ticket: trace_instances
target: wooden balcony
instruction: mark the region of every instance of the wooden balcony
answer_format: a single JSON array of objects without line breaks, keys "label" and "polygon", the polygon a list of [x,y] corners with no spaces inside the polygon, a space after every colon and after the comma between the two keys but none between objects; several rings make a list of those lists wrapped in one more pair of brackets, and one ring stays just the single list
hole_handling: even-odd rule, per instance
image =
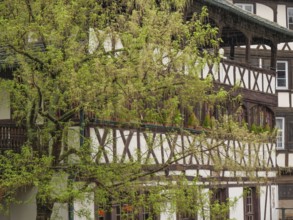
[{"label": "wooden balcony", "polygon": [[19,152],[21,148],[21,146],[25,143],[26,139],[26,134],[25,129],[21,127],[16,125],[12,120],[0,120],[0,152],[2,152],[5,150],[13,150],[17,152]]},{"label": "wooden balcony", "polygon": [[[230,166],[225,167],[226,171],[220,171],[216,174],[207,171],[214,169],[214,162],[213,155],[219,155],[221,163],[224,165],[228,160],[236,161],[238,165],[245,167],[253,164],[258,167],[259,175],[269,175],[274,178],[276,169],[275,154],[275,145],[271,140],[261,143],[243,143],[238,140],[227,139],[223,144],[221,139],[213,139],[210,143],[218,147],[212,147],[207,143],[200,143],[197,139],[196,135],[199,131],[190,129],[186,132],[169,127],[153,125],[145,125],[139,128],[127,127],[111,121],[97,121],[89,124],[88,123],[87,132],[91,140],[91,144],[93,152],[92,156],[98,163],[105,164],[116,162],[124,163],[133,160],[139,160],[147,165],[159,166],[169,161],[175,161],[168,170],[179,171],[185,170],[187,177],[194,178],[192,175],[197,174],[196,170],[205,170],[206,174],[205,178],[210,178],[210,175],[216,175],[224,181],[231,180],[237,180],[238,177],[245,175],[243,172],[236,172],[230,173]],[[198,149],[189,155],[188,151],[191,147]],[[181,153],[186,154],[187,157],[177,158]],[[165,133],[170,130],[172,133]]]},{"label": "wooden balcony", "polygon": [[256,67],[243,63],[237,62],[232,60],[222,59],[219,65],[213,64],[207,64],[204,68],[201,73],[201,77],[205,79],[208,75],[212,76],[216,84],[217,84],[228,89],[237,86],[243,98],[252,101],[271,106],[277,106],[277,99],[275,87],[275,81],[276,73],[271,70]]}]

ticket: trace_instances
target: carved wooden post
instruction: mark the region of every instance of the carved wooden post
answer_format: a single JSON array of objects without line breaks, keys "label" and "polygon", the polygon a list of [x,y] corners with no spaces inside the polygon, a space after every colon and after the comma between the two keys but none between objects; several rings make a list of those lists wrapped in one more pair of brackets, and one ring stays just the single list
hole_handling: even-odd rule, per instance
[{"label": "carved wooden post", "polygon": [[235,52],[235,47],[234,43],[231,43],[230,48],[230,59],[233,60],[234,60]]},{"label": "carved wooden post", "polygon": [[250,49],[252,38],[249,34],[247,37],[246,35],[246,58],[245,56],[246,60],[246,63],[249,64],[250,62]]}]

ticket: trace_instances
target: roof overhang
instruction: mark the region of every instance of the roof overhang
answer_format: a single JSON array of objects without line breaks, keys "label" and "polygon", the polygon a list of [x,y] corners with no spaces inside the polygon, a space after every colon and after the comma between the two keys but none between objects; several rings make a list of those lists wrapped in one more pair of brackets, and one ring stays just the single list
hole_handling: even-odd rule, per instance
[{"label": "roof overhang", "polygon": [[192,3],[187,10],[187,16],[191,16],[194,11],[198,11],[201,7],[206,6],[208,7],[209,16],[221,29],[221,36],[225,44],[244,45],[247,37],[251,37],[251,43],[256,44],[265,43],[263,44],[278,43],[289,42],[293,41],[293,31],[281,26],[276,23],[260,17],[256,15],[249,12],[243,10],[229,2],[225,0],[193,0]]}]

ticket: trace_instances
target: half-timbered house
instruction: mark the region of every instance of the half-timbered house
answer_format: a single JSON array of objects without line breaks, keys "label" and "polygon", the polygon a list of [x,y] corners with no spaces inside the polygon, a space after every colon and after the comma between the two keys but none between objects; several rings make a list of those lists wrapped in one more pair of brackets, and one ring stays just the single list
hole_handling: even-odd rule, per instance
[{"label": "half-timbered house", "polygon": [[[185,13],[186,19],[190,19],[193,13],[203,6],[207,6],[209,13],[209,23],[219,28],[219,35],[222,39],[221,47],[223,48],[222,58],[218,66],[212,63],[206,65],[199,75],[204,78],[211,74],[216,85],[228,89],[238,86],[236,93],[242,95],[241,110],[240,118],[247,123],[249,127],[259,129],[272,128],[276,125],[279,129],[277,143],[273,140],[252,145],[248,145],[232,140],[227,140],[221,150],[224,154],[243,166],[251,162],[252,156],[263,169],[258,169],[255,174],[258,177],[267,179],[262,183],[245,178],[245,173],[235,171],[223,170],[214,173],[212,158],[209,154],[190,155],[169,166],[167,172],[175,174],[184,172],[187,178],[191,180],[195,177],[200,177],[200,181],[207,182],[213,178],[219,179],[218,188],[213,199],[220,201],[225,201],[227,197],[239,199],[235,206],[231,208],[228,214],[228,218],[238,220],[245,219],[278,219],[279,209],[287,205],[285,201],[292,198],[290,180],[291,169],[286,169],[292,166],[290,149],[292,124],[291,119],[292,96],[291,92],[291,52],[293,37],[293,32],[287,29],[287,25],[293,24],[293,5],[287,1],[252,1],[200,0],[189,5]],[[172,154],[165,149],[172,149],[179,145],[184,153],[184,146],[194,142],[191,137],[179,131],[171,136],[167,135],[169,127],[155,125],[144,125],[140,127],[118,126],[116,122],[108,121],[101,121],[96,119],[89,122],[85,130],[85,135],[91,138],[93,148],[101,154],[100,163],[122,162],[139,158],[136,152],[144,152],[147,160],[152,161],[155,166],[165,163]],[[16,126],[11,118],[10,97],[6,91],[0,89],[0,150],[11,149],[18,150],[25,141],[25,129]],[[35,214],[35,204],[13,206],[10,216],[0,216],[0,219],[32,219]],[[115,206],[112,212],[101,218],[94,215],[96,206],[92,203],[86,204],[92,212],[91,217],[99,219],[119,219],[120,213],[123,207]],[[205,111],[205,106],[201,106],[196,115],[202,122],[207,114],[216,117],[224,113],[215,111]],[[185,218],[175,213],[168,214],[162,213],[157,219],[201,219],[196,216]],[[10,78],[12,69],[1,69],[1,77]],[[233,106],[227,104],[224,109],[226,115],[235,113]],[[33,194],[34,190],[20,195],[21,200]],[[230,153],[235,151],[247,152],[247,156],[241,157],[237,154]],[[69,219],[65,208],[61,213],[62,219]],[[190,133],[196,134],[199,130],[189,129]],[[74,206],[77,210],[81,205],[76,202]],[[147,146],[161,143],[155,148]],[[147,215],[141,214],[140,219],[145,219]],[[111,153],[106,153],[105,148],[111,149]],[[244,197],[242,193],[249,188]],[[78,125],[71,130],[79,129]],[[205,152],[204,148],[198,152]],[[77,215],[73,219],[80,219]],[[115,140],[109,143],[108,139]]]},{"label": "half-timbered house", "polygon": [[[292,41],[285,43],[279,43],[273,47],[269,45],[269,47],[261,42],[252,46],[250,61],[251,65],[269,69],[269,65],[270,59],[269,55],[272,51],[277,49],[277,55],[275,59],[276,81],[275,87],[278,100],[276,108],[274,109],[276,126],[279,130],[277,138],[276,152],[276,156],[279,173],[276,183],[278,184],[279,192],[278,203],[277,207],[280,208],[280,218],[286,219],[293,216],[291,209],[292,207],[292,176],[292,155],[291,150],[292,146],[292,91]],[[287,29],[292,29],[293,3],[290,1],[261,1],[263,0],[251,1],[233,0],[233,3],[237,6],[241,8],[268,20],[277,23]],[[236,59],[244,59],[244,50],[241,48],[237,48]]]}]

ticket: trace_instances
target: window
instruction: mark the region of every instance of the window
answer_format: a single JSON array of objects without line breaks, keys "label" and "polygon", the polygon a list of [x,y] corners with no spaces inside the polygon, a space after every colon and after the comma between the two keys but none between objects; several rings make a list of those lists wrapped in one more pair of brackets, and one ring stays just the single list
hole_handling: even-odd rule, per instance
[{"label": "window", "polygon": [[277,117],[276,120],[276,127],[278,130],[277,134],[277,138],[276,145],[277,143],[277,148],[282,149],[284,148],[284,123],[285,125],[284,120],[285,122],[284,118],[280,117]]},{"label": "window", "polygon": [[249,12],[254,13],[253,8],[253,4],[249,4],[239,3],[235,3],[236,6],[244,10]]},{"label": "window", "polygon": [[276,78],[276,88],[279,89],[287,89],[288,87],[288,62],[286,61],[277,61],[276,70],[277,75]]},{"label": "window", "polygon": [[197,216],[185,213],[180,213],[178,214],[177,215],[177,220],[196,220],[197,218]]},{"label": "window", "polygon": [[247,220],[255,220],[259,219],[259,199],[256,190],[256,188],[247,188],[244,193],[245,194],[244,199],[244,219]]},{"label": "window", "polygon": [[[137,196],[143,195],[141,196],[143,197],[138,197],[137,198],[140,202],[140,198],[145,199],[146,199],[146,203],[145,206],[141,205],[142,206],[136,206],[131,203],[126,202],[118,203],[111,201],[111,199],[108,201],[101,204],[95,203],[95,219],[98,220],[148,220],[150,219],[155,220],[159,220],[160,217],[154,213],[154,210],[152,206],[148,200],[148,192],[146,192],[141,194],[137,193]],[[126,196],[126,194],[122,193],[122,195]]]},{"label": "window", "polygon": [[293,8],[289,7],[291,8],[287,8],[287,26],[289,29],[293,29]]},{"label": "window", "polygon": [[96,206],[96,219],[99,220],[146,220],[151,218],[154,220],[158,219],[157,218],[152,212],[153,211],[149,208],[144,208],[142,207],[137,210],[134,210],[134,207],[130,204],[114,204],[109,208]]},{"label": "window", "polygon": [[266,106],[260,105],[256,105],[250,108],[250,123],[252,131],[256,132],[269,131],[273,128],[273,122],[274,114],[271,109],[267,108]]}]

